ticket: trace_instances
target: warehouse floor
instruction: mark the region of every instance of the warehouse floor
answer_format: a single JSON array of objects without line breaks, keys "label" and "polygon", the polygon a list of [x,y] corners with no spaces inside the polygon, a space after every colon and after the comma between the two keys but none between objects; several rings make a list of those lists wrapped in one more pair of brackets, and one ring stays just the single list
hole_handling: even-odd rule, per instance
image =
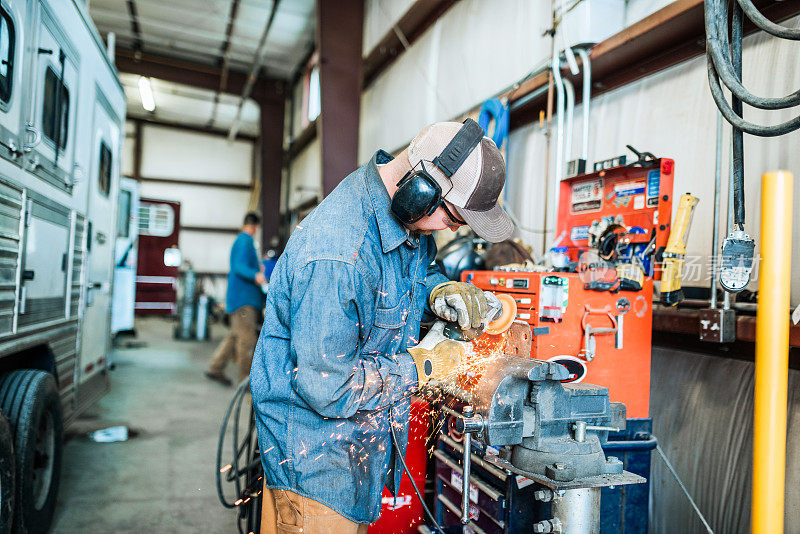
[{"label": "warehouse floor", "polygon": [[[95,532],[133,533],[158,532],[215,533],[236,532],[236,512],[222,507],[217,498],[215,486],[215,455],[220,422],[234,390],[208,380],[202,375],[213,351],[225,332],[222,326],[212,326],[212,340],[208,342],[178,342],[172,339],[173,322],[162,319],[137,320],[138,342],[144,347],[115,349],[110,358],[117,366],[111,373],[111,390],[67,430],[60,493],[52,532],[56,534]],[[124,442],[96,443],[87,438],[88,432],[116,425],[127,425],[135,436]],[[233,377],[236,371],[231,364],[227,372]]]}]

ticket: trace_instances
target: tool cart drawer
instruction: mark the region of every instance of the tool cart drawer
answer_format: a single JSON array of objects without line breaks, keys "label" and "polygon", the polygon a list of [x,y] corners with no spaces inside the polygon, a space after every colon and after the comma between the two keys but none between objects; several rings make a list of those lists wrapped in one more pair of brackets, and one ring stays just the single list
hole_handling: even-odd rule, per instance
[{"label": "tool cart drawer", "polygon": [[[442,527],[449,531],[448,527],[460,525],[460,501],[452,498],[442,493],[437,494],[436,510],[437,519]],[[504,527],[499,526],[487,515],[474,505],[470,504],[470,516],[471,520],[470,527],[476,534],[502,534],[505,532]]]},{"label": "tool cart drawer", "polygon": [[[470,502],[492,517],[497,521],[502,523],[505,517],[505,496],[500,492],[473,474],[470,481]],[[462,468],[442,451],[436,450],[434,454],[436,461],[436,474],[441,483],[450,488],[456,493],[455,497],[459,503],[461,502],[462,482]],[[446,496],[451,494],[445,491]]]}]

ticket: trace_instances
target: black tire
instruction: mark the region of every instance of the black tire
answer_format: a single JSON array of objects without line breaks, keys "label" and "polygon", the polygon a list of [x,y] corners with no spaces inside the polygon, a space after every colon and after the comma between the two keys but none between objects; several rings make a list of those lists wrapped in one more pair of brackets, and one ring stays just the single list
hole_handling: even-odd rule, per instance
[{"label": "black tire", "polygon": [[14,449],[16,453],[16,505],[14,513],[14,532],[21,534],[43,534],[48,531],[52,521],[59,486],[62,455],[62,413],[57,386],[52,376],[42,370],[15,370],[0,378],[0,407],[8,418],[14,437]]},{"label": "black tire", "polygon": [[15,461],[13,449],[13,437],[11,429],[7,419],[4,414],[0,411],[0,534],[8,534],[11,532],[16,490],[15,485]]}]

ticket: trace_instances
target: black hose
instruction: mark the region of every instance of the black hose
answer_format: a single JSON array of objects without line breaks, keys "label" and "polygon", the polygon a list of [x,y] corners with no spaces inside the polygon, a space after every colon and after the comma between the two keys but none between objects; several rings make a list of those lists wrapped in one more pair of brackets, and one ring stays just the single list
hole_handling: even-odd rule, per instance
[{"label": "black hose", "polygon": [[[732,132],[732,139],[734,199],[734,223],[742,228],[745,221],[744,172],[744,158],[743,131],[734,126]],[[731,58],[736,79],[742,81],[742,35],[743,13],[738,5],[734,3],[733,10],[731,44]],[[733,95],[732,100],[732,107],[735,114],[743,119],[743,108],[741,100]]]},{"label": "black hose", "polygon": [[727,52],[730,47],[728,40],[727,6],[724,1],[720,4],[719,0],[710,0],[705,3],[705,16],[707,40],[707,53],[723,83],[727,86],[736,97],[751,106],[767,110],[784,109],[800,105],[800,90],[784,97],[774,98],[757,96],[749,92],[741,83],[741,76],[736,76],[732,61]]},{"label": "black hose", "polygon": [[774,36],[785,39],[794,40],[800,40],[800,29],[789,28],[773,22],[766,18],[754,5],[751,0],[738,0],[738,4],[742,10],[746,13],[749,19],[758,27],[764,31]]},{"label": "black hose", "polygon": [[[755,95],[746,90],[742,84],[740,70],[735,67],[733,54],[735,43],[729,43],[728,28],[727,0],[705,0],[705,18],[707,39],[708,73],[710,89],[716,104],[727,121],[743,132],[753,135],[765,137],[779,136],[800,129],[800,116],[783,123],[772,126],[757,125],[743,120],[740,112],[736,113],[736,106],[732,107],[728,104],[720,84],[720,79],[736,98],[748,104],[763,109],[786,109],[800,104],[800,90],[782,98],[766,98]],[[741,42],[741,8],[735,3],[733,33],[739,35],[732,40]]]},{"label": "black hose", "polygon": [[234,456],[231,470],[233,474],[233,482],[235,490],[235,494],[241,498],[241,489],[240,478],[239,461],[241,454],[241,449],[238,441],[240,416],[242,401],[244,397],[244,391],[240,392],[240,388],[245,384],[249,387],[249,379],[245,379],[238,387],[236,393],[236,406],[233,424],[233,432],[231,436],[233,456]]},{"label": "black hose", "polygon": [[[249,380],[244,380],[237,388],[224,416],[220,429],[216,459],[216,484],[218,497],[222,505],[227,508],[234,508],[237,504],[227,502],[224,495],[222,487],[222,475],[223,471],[222,462],[222,454],[225,436],[227,429],[230,417],[235,405],[241,406],[241,401],[249,385]],[[231,466],[232,473],[227,477],[233,477],[237,482],[237,498],[240,494],[238,488],[238,480],[240,473],[238,469],[238,458],[234,458],[234,462]],[[236,443],[236,432],[234,435],[234,453],[238,453],[238,447]],[[236,426],[238,430],[238,422]]]},{"label": "black hose", "polygon": [[400,453],[401,450],[397,440],[394,428],[394,422],[391,413],[391,407],[389,410],[389,423],[391,438],[399,459],[400,459],[405,473],[408,473],[408,477],[417,496],[428,518],[431,522],[435,530],[442,534],[446,534],[444,530],[438,523],[426,504],[424,499],[415,482],[404,460],[404,455]]},{"label": "black hose", "polygon": [[794,131],[800,129],[800,116],[794,118],[786,122],[772,126],[768,126],[758,125],[745,121],[740,117],[736,115],[726,100],[718,78],[718,74],[714,68],[710,60],[707,65],[709,84],[712,96],[719,110],[727,122],[746,133],[761,137],[777,137]]},{"label": "black hose", "polygon": [[[722,115],[732,126],[732,168],[734,221],[740,230],[744,229],[745,213],[743,133],[770,138],[800,129],[800,115],[784,123],[771,126],[758,125],[745,121],[743,117],[743,102],[755,107],[769,110],[790,108],[800,105],[800,91],[778,98],[764,98],[751,93],[742,85],[742,52],[743,24],[745,15],[761,29],[779,37],[800,41],[800,30],[793,30],[771,22],[756,9],[751,0],[739,0],[733,3],[730,40],[728,34],[728,23],[727,0],[706,0],[704,8],[706,35],[707,70],[711,94]],[[731,104],[727,101],[719,79],[731,92]]]}]

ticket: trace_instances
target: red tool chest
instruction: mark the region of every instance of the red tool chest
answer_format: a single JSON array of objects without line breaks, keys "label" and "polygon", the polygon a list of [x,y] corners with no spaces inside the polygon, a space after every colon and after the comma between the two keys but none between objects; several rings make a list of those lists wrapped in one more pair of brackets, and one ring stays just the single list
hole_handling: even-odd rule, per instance
[{"label": "red tool chest", "polygon": [[[518,305],[517,318],[531,324],[533,336],[531,358],[557,361],[569,368],[574,380],[608,387],[611,400],[625,403],[628,418],[649,418],[650,367],[652,328],[653,280],[660,278],[660,270],[649,255],[644,260],[645,275],[639,291],[597,291],[584,286],[591,281],[592,272],[467,271],[462,274],[462,281],[470,281],[482,289],[510,294]],[[653,241],[652,251],[662,251],[669,238],[673,188],[674,163],[672,159],[662,158],[645,162],[643,166],[622,166],[564,179],[559,186],[559,208],[555,244],[564,248],[569,261],[577,262],[603,228],[617,227],[616,243],[638,255]]]}]

